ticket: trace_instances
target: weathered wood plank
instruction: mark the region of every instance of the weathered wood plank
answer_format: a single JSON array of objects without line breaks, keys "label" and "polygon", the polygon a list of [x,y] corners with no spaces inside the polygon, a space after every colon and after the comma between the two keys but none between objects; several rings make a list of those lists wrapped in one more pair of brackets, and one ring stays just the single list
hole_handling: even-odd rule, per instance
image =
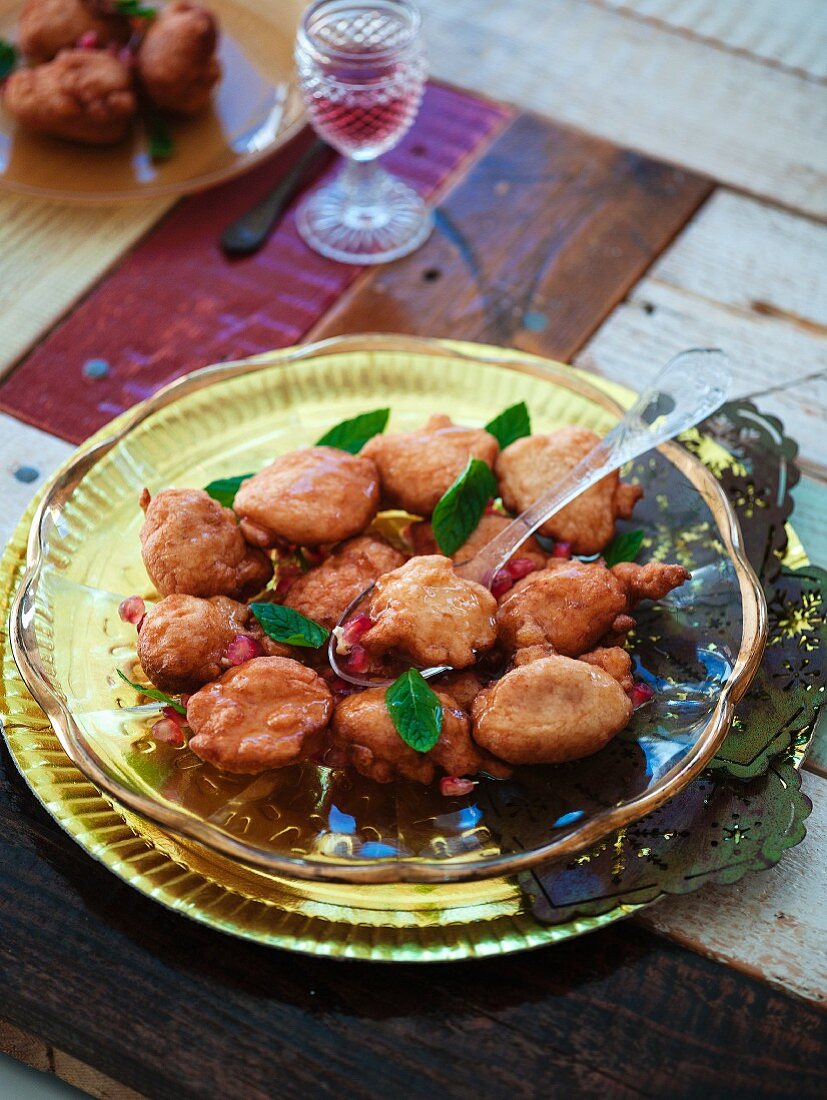
[{"label": "weathered wood plank", "polygon": [[732,0],[724,4],[716,0],[591,0],[626,14],[653,20],[661,26],[688,33],[731,50],[747,53],[754,58],[818,79],[827,77],[827,6],[820,0]]},{"label": "weathered wood plank", "polygon": [[827,909],[823,900],[827,893],[827,863],[822,856],[827,848],[827,779],[804,772],[803,787],[813,802],[813,813],[807,821],[807,838],[770,870],[745,877],[736,887],[709,886],[692,895],[667,899],[634,918],[641,926],[668,936],[676,942],[819,1004],[827,1004]]},{"label": "weathered wood plank", "polygon": [[74,451],[72,446],[53,436],[25,424],[13,417],[0,413],[0,499],[2,503],[0,510],[0,549],[7,542],[34,493],[43,485],[46,478]]},{"label": "weathered wood plank", "polygon": [[611,10],[576,0],[521,0],[519,7],[496,0],[421,0],[434,75],[546,113],[553,118],[721,180],[737,187],[821,217],[827,216],[827,96],[812,81],[724,51]]},{"label": "weathered wood plank", "polygon": [[62,317],[144,232],[158,220],[171,204],[169,199],[116,208],[76,208],[0,194],[0,378],[51,327]]},{"label": "weathered wood plank", "polygon": [[538,350],[567,360],[677,232],[708,193],[711,185],[699,178],[527,114],[518,117],[494,143],[461,184],[439,206],[436,231],[424,247],[410,257],[365,274],[311,332],[312,337],[364,330],[381,330],[467,338]]}]

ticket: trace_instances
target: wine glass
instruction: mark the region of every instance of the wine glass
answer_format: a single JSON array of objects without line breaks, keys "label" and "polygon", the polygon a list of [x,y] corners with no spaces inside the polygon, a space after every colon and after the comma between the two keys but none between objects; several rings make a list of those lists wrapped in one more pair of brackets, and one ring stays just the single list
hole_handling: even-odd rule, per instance
[{"label": "wine glass", "polygon": [[298,30],[295,53],[300,86],[313,128],[347,159],[338,178],[313,192],[297,210],[297,227],[305,242],[317,252],[340,261],[359,264],[374,264],[396,259],[416,249],[427,239],[433,224],[430,211],[414,190],[379,167],[375,159],[396,145],[413,123],[422,98],[427,66],[419,34],[421,19],[411,0],[316,0],[305,12]]}]

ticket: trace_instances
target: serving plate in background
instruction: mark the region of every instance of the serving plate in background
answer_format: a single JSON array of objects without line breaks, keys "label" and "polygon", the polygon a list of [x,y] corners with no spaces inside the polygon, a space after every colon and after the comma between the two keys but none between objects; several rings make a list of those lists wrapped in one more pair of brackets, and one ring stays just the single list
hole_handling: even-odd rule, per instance
[{"label": "serving plate in background", "polygon": [[[219,52],[223,73],[211,106],[195,118],[169,122],[176,150],[167,161],[152,163],[141,127],[136,124],[133,136],[112,147],[92,147],[25,132],[3,108],[0,96],[0,187],[30,196],[77,203],[118,203],[198,191],[240,174],[280,147],[298,132],[304,121],[302,101],[294,82],[292,52],[295,33],[304,4],[299,0],[280,0],[275,4],[262,0],[208,0],[222,27]],[[17,22],[22,5],[18,0],[0,0],[0,37],[15,42]]]},{"label": "serving plate in background", "polygon": [[[341,904],[365,904],[360,892],[366,884],[437,883],[497,880],[551,859],[573,856],[611,831],[639,819],[683,788],[710,760],[726,734],[733,710],[760,660],[766,628],[763,595],[741,549],[737,523],[717,482],[695,458],[673,443],[643,457],[630,472],[647,490],[633,520],[648,536],[643,557],[677,560],[693,570],[693,580],[658,604],[642,609],[632,648],[638,674],[657,689],[653,702],[637,711],[629,729],[593,758],[558,767],[520,769],[509,782],[483,781],[469,798],[449,800],[408,782],[381,786],[347,773],[306,764],[257,777],[222,775],[188,752],[157,744],[147,734],[158,713],[154,706],[136,706],[135,694],[115,676],[116,667],[135,676],[135,631],[116,615],[119,601],[132,592],[153,596],[139,555],[137,495],[144,484],[154,493],[165,486],[202,486],[214,478],[257,468],[277,454],[311,442],[338,420],[383,404],[392,407],[391,430],[409,430],[439,408],[465,422],[480,425],[507,405],[525,398],[537,432],[574,421],[604,433],[619,416],[618,403],[569,367],[490,354],[488,349],[401,337],[344,337],[207,369],[180,380],[122,418],[116,431],[69,463],[46,491],[31,529],[26,576],[14,604],[10,627],[15,658],[29,690],[48,716],[70,760],[109,797],[157,825],[259,874],[337,883]],[[392,907],[393,888],[387,888],[385,908]]]}]

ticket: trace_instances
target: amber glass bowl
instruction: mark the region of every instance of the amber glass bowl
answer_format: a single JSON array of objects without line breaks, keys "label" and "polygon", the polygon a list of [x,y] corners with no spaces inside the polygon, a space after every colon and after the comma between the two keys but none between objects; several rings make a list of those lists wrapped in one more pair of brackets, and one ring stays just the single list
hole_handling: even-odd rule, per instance
[{"label": "amber glass bowl", "polygon": [[435,410],[446,410],[463,423],[482,424],[509,404],[525,399],[537,432],[574,422],[605,433],[621,412],[614,399],[570,368],[493,349],[393,336],[345,337],[198,371],[137,407],[113,435],[69,463],[46,491],[32,525],[25,578],[12,609],[10,631],[15,658],[29,690],[48,715],[68,756],[103,792],[162,827],[267,873],[354,883],[458,882],[512,874],[546,860],[569,856],[656,808],[696,776],[718,748],[763,651],[767,617],[759,585],[742,552],[737,522],[714,477],[677,443],[652,451],[626,472],[646,489],[632,524],[646,532],[642,559],[677,560],[692,570],[692,580],[658,604],[641,607],[631,645],[637,676],[655,688],[654,699],[636,711],[630,728],[594,757],[563,766],[520,768],[510,781],[483,780],[468,798],[443,798],[438,791],[406,782],[378,785],[347,772],[305,764],[255,777],[222,774],[184,750],[158,744],[147,733],[158,714],[116,676],[116,668],[138,677],[134,627],[120,621],[116,607],[127,593],[154,597],[140,559],[138,493],[170,486],[203,486],[216,478],[255,470],[276,455],[313,442],[332,424],[362,411],[389,405],[391,430],[411,430]]},{"label": "amber glass bowl", "polygon": [[[118,203],[197,191],[240,174],[271,153],[299,131],[304,121],[303,103],[295,83],[292,58],[293,41],[304,4],[298,0],[209,0],[208,5],[217,17],[222,31],[218,50],[223,72],[210,107],[195,118],[168,121],[176,151],[168,160],[154,163],[149,156],[146,138],[138,125],[130,137],[112,147],[92,147],[26,132],[4,111],[0,96],[0,187],[31,196],[75,203]],[[0,37],[15,42],[22,3],[18,0],[0,0]]]}]

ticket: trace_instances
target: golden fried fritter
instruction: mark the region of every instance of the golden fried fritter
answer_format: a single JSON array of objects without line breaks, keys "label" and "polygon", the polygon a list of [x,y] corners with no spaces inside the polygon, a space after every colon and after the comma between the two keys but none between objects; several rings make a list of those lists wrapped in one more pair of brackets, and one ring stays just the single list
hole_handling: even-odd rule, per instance
[{"label": "golden fried fritter", "polygon": [[341,543],[322,564],[300,577],[290,588],[283,603],[330,629],[336,626],[341,616],[355,598],[382,575],[404,564],[405,556],[377,535],[362,535]]},{"label": "golden fried fritter", "polygon": [[528,575],[503,596],[497,615],[498,638],[511,653],[529,646],[549,645],[558,653],[572,658],[592,650],[601,641],[613,642],[627,632],[635,623],[628,613],[641,598],[650,598],[650,593],[659,598],[688,579],[689,573],[681,566],[652,563],[643,566],[627,563],[608,569],[602,561],[587,563],[552,559],[544,570]]},{"label": "golden fried fritter", "polygon": [[467,714],[471,714],[471,707],[474,700],[484,687],[484,683],[480,676],[472,670],[446,673],[431,681],[434,690],[447,692]]},{"label": "golden fried fritter", "polygon": [[233,512],[199,489],[170,489],[159,492],[151,502],[146,489],[140,499],[146,516],[140,532],[143,560],[149,576],[160,594],[182,593],[204,597],[219,595],[242,597],[254,595],[266,585],[273,573],[272,563],[266,554],[246,543]]},{"label": "golden fried fritter", "polygon": [[493,468],[499,449],[497,440],[484,430],[455,426],[448,416],[438,414],[431,417],[422,429],[409,433],[377,435],[366,444],[361,453],[376,462],[381,476],[383,507],[402,508],[415,515],[430,516],[439,500],[467,465],[470,456],[480,459]]},{"label": "golden fried fritter", "polygon": [[599,647],[594,650],[580,655],[578,659],[594,666],[601,668],[616,680],[627,694],[631,692],[634,684],[632,673],[632,662],[629,653],[624,649],[618,646]]},{"label": "golden fried fritter", "polygon": [[21,13],[18,28],[18,41],[21,52],[36,65],[51,60],[62,50],[74,48],[82,36],[93,32],[97,37],[98,43],[102,48],[110,43],[124,44],[128,41],[131,31],[129,21],[122,16],[100,14],[82,0],[27,0]]},{"label": "golden fried fritter", "polygon": [[399,568],[379,578],[370,599],[368,612],[375,623],[359,640],[368,652],[378,656],[390,651],[403,654],[422,667],[447,664],[458,670],[473,665],[478,654],[491,648],[496,640],[495,622],[496,600],[484,586],[457,576],[449,559],[438,555],[414,557]]},{"label": "golden fried fritter", "polygon": [[360,774],[381,783],[386,783],[398,778],[405,778],[427,785],[434,780],[437,768],[452,776],[468,776],[484,771],[501,777],[510,774],[510,769],[475,746],[470,738],[468,717],[451,696],[441,692],[437,694],[443,706],[443,725],[439,741],[428,753],[418,753],[404,742],[393,725],[385,701],[385,689],[377,687],[348,697],[339,702],[333,715],[331,744],[340,751]]},{"label": "golden fried fritter", "polygon": [[280,657],[264,657],[235,667],[194,694],[187,703],[187,722],[194,733],[188,747],[200,758],[224,771],[251,774],[290,765],[321,750],[322,734],[328,725],[333,709],[333,697],[323,680],[312,670],[293,660]]},{"label": "golden fried fritter", "polygon": [[[477,527],[462,546],[451,557],[452,561],[459,563],[466,562],[504,530],[511,522],[511,518],[497,513],[491,512],[482,516]],[[411,525],[410,537],[415,553],[419,555],[440,553],[430,522],[422,521]],[[538,569],[543,569],[548,557],[534,537],[530,537],[511,557],[511,561],[522,559],[533,561]]]},{"label": "golden fried fritter", "polygon": [[129,72],[119,59],[106,51],[79,49],[65,51],[52,61],[32,68],[22,68],[10,75],[5,85],[4,102],[9,112],[23,126],[32,131],[88,144],[112,144],[125,138],[136,109],[136,101]]},{"label": "golden fried fritter", "polygon": [[292,654],[290,647],[278,643],[265,634],[248,606],[222,596],[205,599],[183,594],[171,594],[148,610],[139,631],[137,650],[142,668],[152,683],[162,691],[173,693],[192,692],[221,675],[231,665],[226,656],[228,648],[238,635],[246,635],[258,642],[265,654],[286,657]]},{"label": "golden fried fritter", "polygon": [[188,115],[199,113],[209,102],[213,88],[220,78],[221,66],[215,54],[218,36],[216,19],[206,8],[189,0],[174,0],[153,20],[138,49],[136,62],[139,79],[148,96],[158,108]]},{"label": "golden fried fritter", "polygon": [[513,764],[561,763],[594,754],[628,723],[632,713],[631,701],[616,680],[602,668],[553,654],[515,668],[480,694],[473,704],[473,735],[476,742],[497,756]]},{"label": "golden fried fritter", "polygon": [[234,502],[234,509],[241,518],[241,529],[250,542],[260,546],[274,546],[280,543],[314,546],[336,543],[362,532],[371,522],[379,506],[379,476],[376,466],[370,459],[328,446],[315,446],[284,454],[240,486]]},{"label": "golden fried fritter", "polygon": [[[547,435],[524,437],[510,444],[499,457],[495,468],[504,505],[509,511],[520,512],[529,507],[583,458],[600,439],[596,434],[584,428],[569,426]],[[546,522],[540,530],[542,534],[570,543],[573,553],[587,555],[599,552],[610,542],[614,534],[615,518],[629,518],[636,502],[642,495],[641,487],[620,482],[618,472],[613,472],[586,491]]]}]

